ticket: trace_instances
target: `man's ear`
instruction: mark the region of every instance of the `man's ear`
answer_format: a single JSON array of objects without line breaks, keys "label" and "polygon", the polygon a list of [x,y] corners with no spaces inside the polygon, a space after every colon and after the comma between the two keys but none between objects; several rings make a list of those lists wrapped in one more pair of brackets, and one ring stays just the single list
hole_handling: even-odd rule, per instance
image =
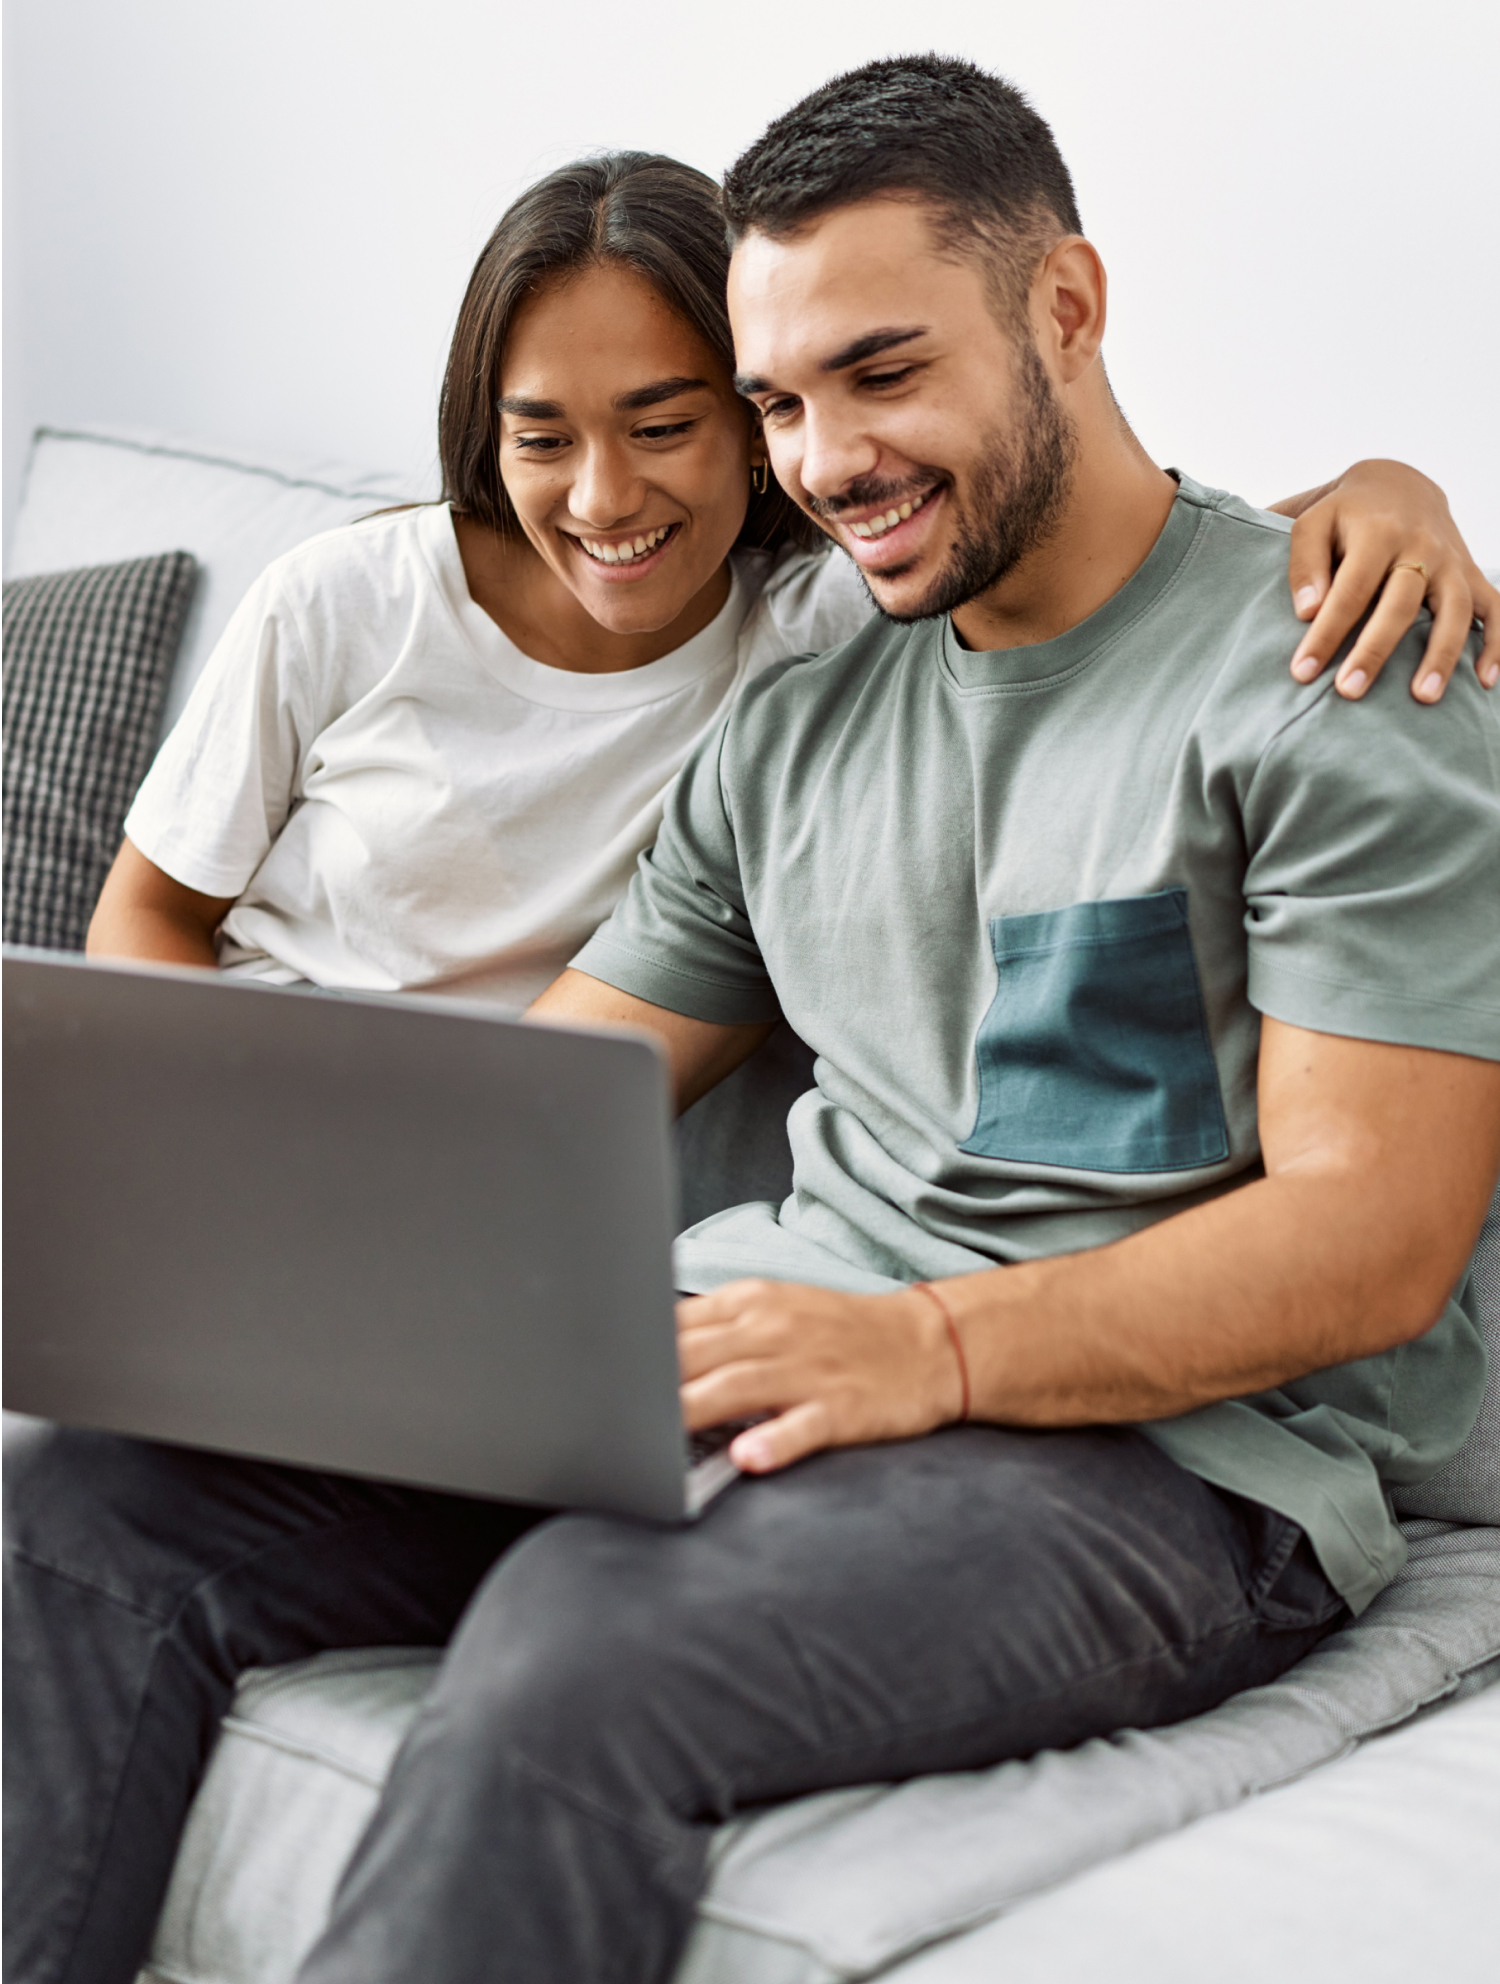
[{"label": "man's ear", "polygon": [[1097,250],[1083,237],[1071,234],[1057,243],[1044,258],[1032,283],[1030,312],[1038,343],[1060,383],[1071,384],[1093,364],[1102,345],[1107,313],[1107,275]]}]

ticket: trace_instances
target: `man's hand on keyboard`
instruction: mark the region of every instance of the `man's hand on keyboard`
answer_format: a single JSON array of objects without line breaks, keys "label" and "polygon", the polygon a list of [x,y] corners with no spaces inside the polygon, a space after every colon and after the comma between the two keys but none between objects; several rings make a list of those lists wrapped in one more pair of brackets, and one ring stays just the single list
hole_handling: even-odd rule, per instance
[{"label": "man's hand on keyboard", "polygon": [[678,1303],[679,1352],[685,1425],[692,1431],[758,1415],[770,1415],[735,1438],[729,1454],[747,1474],[773,1471],[824,1447],[913,1437],[959,1417],[963,1385],[941,1314],[919,1293],[859,1297],[799,1284],[744,1279]]}]

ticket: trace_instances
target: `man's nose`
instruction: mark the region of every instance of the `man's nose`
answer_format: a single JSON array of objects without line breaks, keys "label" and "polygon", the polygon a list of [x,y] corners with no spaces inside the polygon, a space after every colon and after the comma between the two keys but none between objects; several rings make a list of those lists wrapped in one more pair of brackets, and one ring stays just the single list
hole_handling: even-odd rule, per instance
[{"label": "man's nose", "polygon": [[604,530],[636,515],[643,505],[646,484],[623,448],[604,443],[581,449],[575,459],[577,464],[569,495],[569,506],[576,519]]},{"label": "man's nose", "polygon": [[797,477],[808,496],[829,501],[839,496],[851,481],[874,472],[880,459],[880,447],[853,419],[805,407],[801,436],[802,449]]}]

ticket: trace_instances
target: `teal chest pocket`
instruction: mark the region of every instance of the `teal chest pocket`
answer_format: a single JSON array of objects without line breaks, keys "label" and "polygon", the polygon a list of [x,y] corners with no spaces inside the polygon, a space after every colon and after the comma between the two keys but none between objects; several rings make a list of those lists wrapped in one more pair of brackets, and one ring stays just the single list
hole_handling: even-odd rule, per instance
[{"label": "teal chest pocket", "polygon": [[1186,890],[1174,887],[1153,895],[1075,904],[1060,910],[994,919],[989,926],[998,977],[997,992],[976,1036],[979,1095],[976,1122],[962,1150],[983,1157],[1110,1172],[1164,1171],[1213,1164],[1229,1155],[1228,1135],[1188,924]]}]

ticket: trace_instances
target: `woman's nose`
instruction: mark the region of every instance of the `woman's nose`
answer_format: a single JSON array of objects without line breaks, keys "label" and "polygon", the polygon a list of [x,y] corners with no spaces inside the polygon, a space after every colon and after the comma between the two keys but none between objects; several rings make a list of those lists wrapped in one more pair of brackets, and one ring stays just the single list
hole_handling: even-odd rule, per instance
[{"label": "woman's nose", "polygon": [[579,452],[576,471],[569,496],[570,509],[578,520],[600,529],[607,529],[637,515],[644,500],[645,484],[623,450],[608,446],[595,446]]}]

